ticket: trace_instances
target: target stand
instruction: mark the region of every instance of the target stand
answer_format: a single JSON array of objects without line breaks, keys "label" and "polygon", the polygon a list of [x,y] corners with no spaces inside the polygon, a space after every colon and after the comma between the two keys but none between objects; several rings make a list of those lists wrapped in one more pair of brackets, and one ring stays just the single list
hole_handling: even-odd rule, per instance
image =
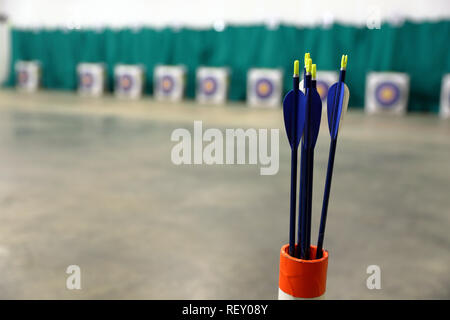
[{"label": "target stand", "polygon": [[227,97],[229,80],[229,72],[228,68],[202,67],[197,68],[196,77],[197,82],[196,89],[196,100],[200,103],[223,104],[227,101]]},{"label": "target stand", "polygon": [[120,64],[115,66],[114,70],[115,82],[115,95],[120,98],[127,98],[136,99],[141,97],[142,95],[145,80],[143,67],[139,65],[126,65]]},{"label": "target stand", "polygon": [[182,100],[184,95],[186,70],[184,66],[176,66],[160,65],[155,67],[154,74],[154,94],[156,99],[160,101],[169,101],[174,102]]},{"label": "target stand", "polygon": [[282,84],[282,71],[278,69],[269,69],[255,68],[249,70],[247,76],[247,102],[250,107],[273,108],[277,108],[281,106]]},{"label": "target stand", "polygon": [[106,76],[104,64],[100,63],[81,63],[77,65],[78,83],[78,93],[83,96],[91,96],[98,97],[103,95],[105,88],[105,82]]},{"label": "target stand", "polygon": [[38,90],[40,86],[41,80],[41,67],[40,62],[36,61],[17,61],[15,65],[16,83],[16,88],[21,91],[28,92],[34,92]]},{"label": "target stand", "polygon": [[369,114],[381,114],[379,113],[402,115],[406,113],[408,100],[410,79],[408,75],[404,73],[395,73],[373,72],[367,75],[366,81],[365,104],[365,111]]}]

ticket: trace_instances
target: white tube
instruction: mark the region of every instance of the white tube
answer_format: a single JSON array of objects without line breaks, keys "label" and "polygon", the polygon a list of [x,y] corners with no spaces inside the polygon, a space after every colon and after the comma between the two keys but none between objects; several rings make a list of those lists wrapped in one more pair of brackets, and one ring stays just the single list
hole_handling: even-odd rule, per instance
[{"label": "white tube", "polygon": [[312,298],[298,298],[293,296],[286,293],[280,289],[279,288],[278,296],[278,300],[324,300],[325,298],[325,294],[322,295],[318,297]]}]

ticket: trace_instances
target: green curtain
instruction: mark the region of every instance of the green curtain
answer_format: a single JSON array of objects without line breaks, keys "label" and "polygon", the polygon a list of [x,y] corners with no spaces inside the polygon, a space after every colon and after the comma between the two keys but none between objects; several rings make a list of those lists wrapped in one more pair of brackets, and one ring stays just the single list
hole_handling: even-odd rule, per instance
[{"label": "green curtain", "polygon": [[[104,62],[107,66],[109,91],[113,84],[113,68],[116,63],[143,64],[146,68],[146,92],[151,95],[153,86],[153,69],[156,64],[184,64],[187,68],[187,97],[195,97],[195,70],[199,65],[212,66],[229,66],[232,72],[229,99],[234,100],[244,100],[246,95],[246,71],[252,67],[270,67],[281,68],[285,71],[284,82],[285,92],[290,88],[293,59],[302,59],[304,52],[309,51],[319,70],[337,70],[343,52],[349,56],[347,82],[351,92],[350,106],[363,107],[366,72],[372,71],[392,71],[407,72],[411,78],[409,110],[438,112],[440,87],[443,74],[450,72],[449,40],[450,36],[450,21],[414,23],[407,22],[400,26],[383,24],[379,30],[338,24],[328,28],[301,28],[283,25],[272,31],[264,26],[229,26],[224,31],[183,29],[178,30],[143,28],[139,29],[65,30],[28,30],[12,29],[12,53],[11,70],[16,60],[41,60],[43,71],[43,88],[72,90],[76,88],[76,65],[80,62]],[[15,81],[14,71],[10,73],[8,84],[13,85]]]}]

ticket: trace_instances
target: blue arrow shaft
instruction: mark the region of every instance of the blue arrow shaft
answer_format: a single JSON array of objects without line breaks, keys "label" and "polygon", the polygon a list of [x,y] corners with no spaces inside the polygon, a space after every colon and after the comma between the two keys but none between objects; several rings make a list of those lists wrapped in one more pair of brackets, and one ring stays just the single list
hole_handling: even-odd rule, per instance
[{"label": "blue arrow shaft", "polygon": [[305,241],[305,234],[303,230],[305,223],[305,216],[306,190],[306,184],[305,180],[306,174],[306,148],[304,140],[301,147],[301,155],[300,174],[299,183],[300,187],[299,196],[299,209],[298,232],[298,247],[300,250],[297,257],[299,258],[304,257],[304,249],[303,244]]},{"label": "blue arrow shaft", "polygon": [[297,164],[298,152],[297,148],[293,148],[291,155],[291,178],[290,209],[290,213],[289,236],[289,253],[291,256],[295,256],[295,234],[296,212],[296,188]]},{"label": "blue arrow shaft", "polygon": [[291,179],[290,202],[290,213],[289,236],[289,253],[291,256],[295,256],[295,240],[296,208],[297,180],[296,182],[297,174],[298,150],[298,146],[296,142],[299,133],[297,132],[298,128],[297,124],[298,120],[298,112],[299,104],[298,106],[299,86],[299,78],[294,76],[293,79],[293,83],[294,105],[292,119],[292,124],[291,128],[292,132],[292,141],[294,141],[292,146],[291,159]]},{"label": "blue arrow shaft", "polygon": [[311,144],[311,97],[311,78],[309,74],[305,79],[306,83],[306,95],[305,126],[302,148],[306,149],[302,154],[302,162],[304,157],[305,159],[304,170],[302,170],[302,180],[301,178],[302,186],[302,200],[300,212],[302,221],[301,226],[302,230],[301,233],[301,259],[309,259],[309,248],[307,245],[308,225],[309,195],[309,174],[311,166],[310,159],[310,154],[312,149]]},{"label": "blue arrow shaft", "polygon": [[[305,179],[306,175],[306,151],[305,136],[302,137],[301,154],[300,172],[299,183],[299,204],[298,235],[298,240],[297,244],[298,250],[296,257],[300,258],[304,257],[305,250],[303,245],[305,241],[305,234],[303,229],[305,225],[304,218],[306,198],[306,183]],[[306,67],[303,70],[303,84],[304,92],[306,93],[307,82],[308,82],[306,74]],[[306,109],[305,117],[309,116]],[[306,131],[306,122],[305,126],[304,135]],[[307,122],[307,119],[304,120]]]},{"label": "blue arrow shaft", "polygon": [[324,239],[326,224],[328,207],[331,188],[332,179],[334,164],[336,148],[337,143],[337,139],[332,139],[330,146],[326,178],[324,194],[322,208],[320,224],[318,237],[317,248],[316,259],[322,258],[322,251]]},{"label": "blue arrow shaft", "polygon": [[312,204],[313,182],[313,178],[314,156],[314,151],[315,150],[311,149],[308,156],[309,167],[307,172],[308,174],[307,179],[308,177],[307,188],[307,201],[306,216],[305,220],[306,226],[305,244],[306,250],[305,254],[307,259],[311,258],[310,257],[311,234],[311,228],[312,208]]},{"label": "blue arrow shaft", "polygon": [[[310,258],[311,234],[312,210],[313,181],[314,163],[314,148],[310,147],[308,154],[308,169],[306,170],[307,174],[307,186],[306,203],[305,226],[305,248],[306,246],[305,258],[308,259]],[[313,91],[316,91],[317,80],[311,80],[311,86]],[[310,101],[310,115],[312,112],[311,108],[313,107]],[[312,95],[310,92],[310,97]],[[312,125],[310,128],[312,129]],[[310,134],[310,138],[312,137]]]},{"label": "blue arrow shaft", "polygon": [[346,70],[342,69],[340,71],[339,78],[339,82],[345,83],[343,82],[345,82]]}]

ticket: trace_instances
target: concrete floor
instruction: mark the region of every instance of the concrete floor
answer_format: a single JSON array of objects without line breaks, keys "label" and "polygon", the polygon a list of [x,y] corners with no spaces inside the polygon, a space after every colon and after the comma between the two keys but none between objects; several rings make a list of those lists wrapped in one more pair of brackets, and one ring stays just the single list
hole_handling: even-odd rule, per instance
[{"label": "concrete floor", "polygon": [[[203,127],[234,128],[282,128],[281,110],[249,110],[240,105],[221,107],[199,106],[192,102],[164,105],[147,98],[134,102],[107,97],[100,99],[79,98],[75,94],[46,92],[29,95],[3,90],[0,96],[0,299],[168,299],[274,299],[277,295],[279,248],[287,241],[290,155],[283,128],[280,132],[280,172],[273,176],[259,176],[259,166],[250,165],[206,166],[174,166],[170,160],[172,130],[182,126],[192,131],[193,120],[203,120]],[[348,113],[338,146],[325,246],[330,252],[327,298],[386,299],[450,299],[450,123],[429,115],[413,115],[402,118],[372,117],[354,111]],[[316,236],[328,153],[329,139],[324,124],[316,149],[313,240]],[[65,269],[72,264],[80,265],[82,274],[82,290],[67,290]],[[366,268],[373,264],[379,265],[382,273],[382,290],[368,290]]]}]

